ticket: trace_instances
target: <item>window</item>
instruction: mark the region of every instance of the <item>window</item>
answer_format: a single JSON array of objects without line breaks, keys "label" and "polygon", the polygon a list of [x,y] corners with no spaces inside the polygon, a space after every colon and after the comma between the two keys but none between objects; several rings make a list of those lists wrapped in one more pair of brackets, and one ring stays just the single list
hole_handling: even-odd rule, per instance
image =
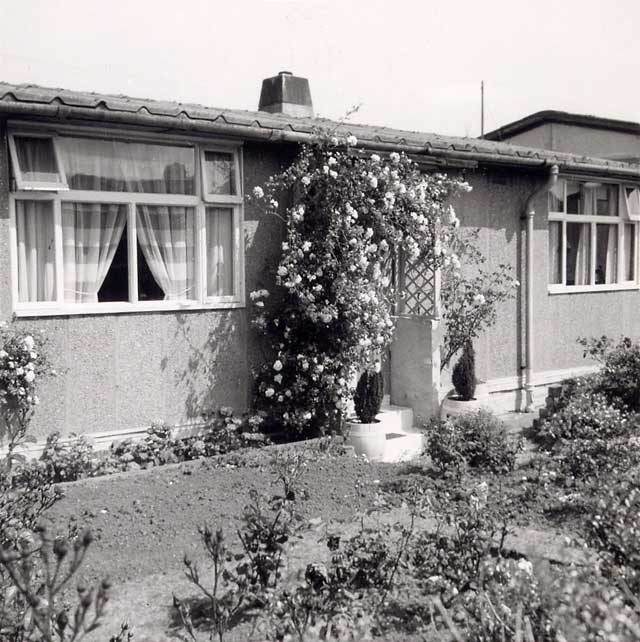
[{"label": "window", "polygon": [[58,190],[67,188],[66,178],[53,136],[17,135],[11,135],[9,139],[10,153],[13,165],[14,175],[18,189],[25,190],[46,190],[53,189]]},{"label": "window", "polygon": [[242,206],[239,148],[180,141],[165,142],[112,138],[94,138],[74,132],[68,134],[10,133],[12,168],[17,189],[11,193],[15,308],[18,315],[60,314],[241,306],[244,294],[241,238]]},{"label": "window", "polygon": [[571,180],[558,180],[549,193],[548,279],[550,292],[559,292],[630,288],[637,287],[637,225],[634,221],[640,219],[640,199],[637,204],[633,200],[639,188],[622,186],[611,183]]}]

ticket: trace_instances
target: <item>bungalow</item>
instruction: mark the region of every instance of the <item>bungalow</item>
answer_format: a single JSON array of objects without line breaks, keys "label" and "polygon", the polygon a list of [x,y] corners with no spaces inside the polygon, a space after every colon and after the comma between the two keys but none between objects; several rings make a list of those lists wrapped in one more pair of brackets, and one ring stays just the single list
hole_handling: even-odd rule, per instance
[{"label": "bungalow", "polygon": [[[282,236],[281,224],[244,201],[244,195],[292,160],[299,145],[311,139],[317,126],[336,128],[341,135],[354,134],[362,147],[380,152],[402,151],[412,156],[424,170],[463,174],[474,190],[459,199],[456,210],[464,226],[480,228],[481,249],[491,264],[511,263],[522,286],[518,297],[501,305],[496,326],[482,335],[476,346],[479,377],[487,381],[495,409],[529,409],[541,401],[547,384],[586,370],[577,337],[603,334],[640,336],[638,252],[640,209],[640,166],[556,150],[329,121],[314,118],[307,80],[283,72],[264,82],[258,112],[244,111],[0,83],[0,320],[43,331],[59,376],[47,381],[32,427],[40,439],[53,430],[94,435],[97,444],[142,433],[154,419],[185,428],[198,422],[201,412],[223,406],[247,409],[252,394],[252,367],[262,360],[261,348],[250,328],[249,291],[271,287]],[[435,413],[449,377],[438,366],[437,275],[419,275],[408,281],[389,366],[391,399],[425,416]]]}]

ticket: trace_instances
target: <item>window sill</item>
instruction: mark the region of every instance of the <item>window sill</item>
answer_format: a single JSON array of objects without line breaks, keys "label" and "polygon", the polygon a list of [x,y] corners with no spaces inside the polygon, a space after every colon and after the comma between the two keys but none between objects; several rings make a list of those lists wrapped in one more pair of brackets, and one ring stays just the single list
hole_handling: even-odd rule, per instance
[{"label": "window sill", "polygon": [[65,305],[45,304],[17,305],[14,311],[15,317],[43,317],[119,314],[147,312],[173,312],[196,311],[235,309],[245,308],[245,302],[238,300],[224,300],[222,301],[212,301],[205,304],[198,302],[152,301],[135,303],[117,302],[90,304],[69,304]]},{"label": "window sill", "polygon": [[558,285],[548,285],[548,294],[573,294],[599,292],[624,291],[636,291],[640,289],[640,286],[636,283],[621,283],[619,284],[585,285],[572,286]]}]

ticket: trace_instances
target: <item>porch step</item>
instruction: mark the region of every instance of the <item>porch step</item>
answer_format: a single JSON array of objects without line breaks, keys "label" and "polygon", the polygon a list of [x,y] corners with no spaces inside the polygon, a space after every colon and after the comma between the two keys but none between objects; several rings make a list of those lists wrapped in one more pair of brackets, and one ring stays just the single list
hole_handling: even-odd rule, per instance
[{"label": "porch step", "polygon": [[[382,455],[376,457],[375,460],[390,463],[409,460],[421,455],[424,449],[424,436],[421,430],[413,426],[413,412],[411,408],[393,405],[389,405],[388,398],[376,418],[381,422],[385,437],[385,443]],[[356,447],[356,454],[362,454]],[[353,446],[357,445],[354,440]]]},{"label": "porch step", "polygon": [[411,408],[386,404],[382,406],[378,418],[383,421],[387,432],[401,433],[411,430],[413,425],[413,412]]},{"label": "porch step", "polygon": [[411,427],[400,432],[387,432],[384,453],[382,460],[384,462],[391,463],[411,460],[421,455],[425,447],[424,440],[424,434],[419,428]]}]

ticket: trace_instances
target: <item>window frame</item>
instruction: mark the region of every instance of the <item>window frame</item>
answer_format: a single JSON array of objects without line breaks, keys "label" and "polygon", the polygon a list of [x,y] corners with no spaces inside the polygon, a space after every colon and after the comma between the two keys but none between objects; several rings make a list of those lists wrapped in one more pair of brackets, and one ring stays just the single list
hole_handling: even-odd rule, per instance
[{"label": "window frame", "polygon": [[[211,204],[225,204],[230,202],[239,203],[243,199],[241,187],[241,164],[237,154],[234,154],[232,148],[227,148],[221,145],[211,146],[204,145],[200,147],[200,158],[202,197],[205,202]],[[233,195],[216,194],[205,192],[205,186],[208,185],[205,157],[206,152],[232,153],[234,160],[235,190],[237,194]]]},{"label": "window frame", "polygon": [[[193,146],[195,195],[75,190],[60,187],[35,190],[17,188],[9,193],[11,286],[14,313],[17,317],[82,315],[164,311],[174,311],[241,308],[246,306],[243,232],[244,216],[242,142],[214,141],[209,138],[165,136],[150,136],[143,132],[102,128],[89,130],[79,127],[56,128],[53,132],[40,124],[32,130],[9,123],[10,135],[28,135],[43,138],[66,134],[91,138],[107,138],[136,142],[184,145]],[[64,301],[63,249],[62,244],[62,205],[64,201],[123,204],[128,206],[125,231],[127,245],[129,300],[121,302],[73,303]],[[193,207],[194,211],[195,237],[196,246],[195,261],[196,300],[172,300],[138,301],[138,278],[136,208],[138,204],[144,205]],[[233,255],[234,291],[232,295],[207,297],[205,260],[207,247],[205,218],[206,207],[212,203],[204,199],[202,165],[204,149],[233,153],[236,164],[238,196],[223,197],[214,204],[233,210]],[[19,302],[16,208],[17,200],[45,200],[53,202],[56,288],[56,300],[43,302]],[[64,170],[54,139],[54,146],[60,169]]]},{"label": "window frame", "polygon": [[[548,219],[547,234],[547,286],[549,294],[558,294],[629,290],[636,290],[640,288],[639,279],[639,250],[638,246],[639,236],[639,226],[637,220],[627,216],[626,188],[639,187],[614,181],[604,180],[598,177],[563,175],[559,180],[563,186],[563,212],[552,211],[549,196],[547,200]],[[597,224],[617,225],[617,255],[616,274],[622,277],[626,272],[626,260],[624,238],[626,225],[633,225],[633,249],[633,280],[619,279],[614,283],[596,284]],[[577,214],[567,214],[567,181],[582,184],[595,181],[599,183],[618,187],[617,215]],[[566,285],[567,251],[567,223],[582,223],[590,226],[590,284]],[[562,283],[550,283],[549,263],[550,223],[561,223],[561,275]]]},{"label": "window frame", "polygon": [[[41,191],[48,192],[69,190],[64,167],[59,149],[57,143],[57,133],[43,133],[27,130],[10,130],[8,134],[9,153],[14,177],[16,185],[16,191]],[[21,138],[36,138],[40,139],[51,140],[60,180],[55,182],[51,181],[30,181],[25,179],[20,166],[15,139],[16,137]]]}]

